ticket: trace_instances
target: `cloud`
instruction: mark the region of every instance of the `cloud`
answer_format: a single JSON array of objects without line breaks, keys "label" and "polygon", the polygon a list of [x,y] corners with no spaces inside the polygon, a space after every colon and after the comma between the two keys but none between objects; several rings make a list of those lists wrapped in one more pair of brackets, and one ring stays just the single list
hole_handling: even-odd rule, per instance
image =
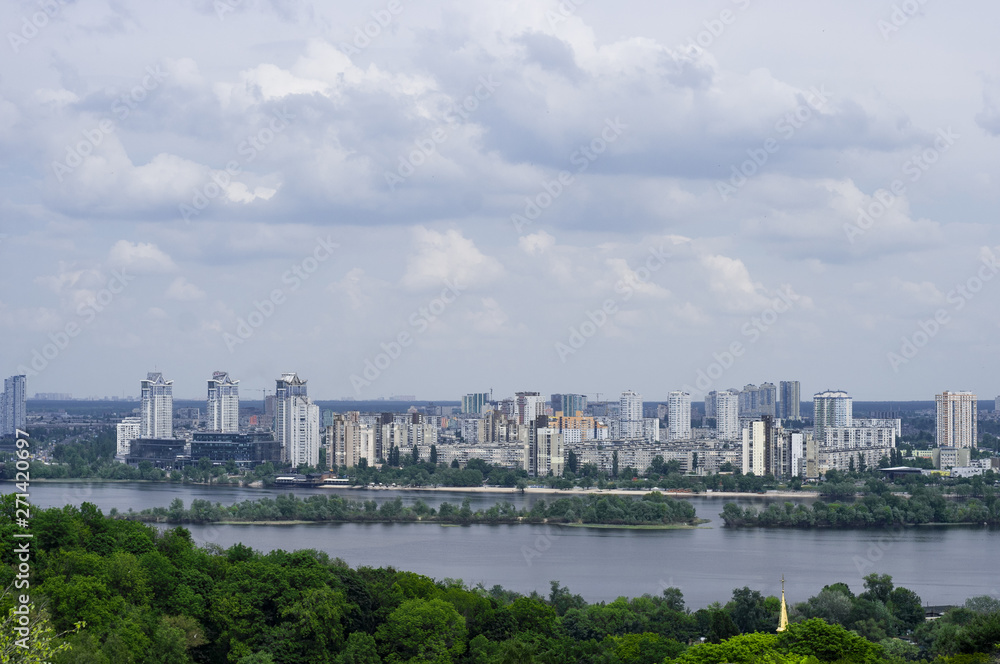
[{"label": "cloud", "polygon": [[197,286],[187,281],[184,277],[180,276],[173,281],[165,292],[165,296],[169,299],[185,302],[197,301],[205,298],[205,292]]},{"label": "cloud", "polygon": [[473,241],[463,236],[460,230],[451,229],[442,233],[419,226],[412,230],[414,253],[408,261],[406,271],[401,281],[405,288],[412,290],[443,287],[447,280],[461,288],[477,287],[493,283],[505,273],[499,261],[480,252]]},{"label": "cloud", "polygon": [[983,108],[975,117],[976,124],[993,136],[1000,136],[1000,86],[995,79],[988,79],[984,82],[983,91]]},{"label": "cloud", "polygon": [[108,264],[118,270],[126,268],[133,274],[146,274],[165,273],[175,270],[176,266],[170,256],[158,248],[155,244],[138,242],[134,243],[127,240],[120,240],[112,246],[108,256]]}]

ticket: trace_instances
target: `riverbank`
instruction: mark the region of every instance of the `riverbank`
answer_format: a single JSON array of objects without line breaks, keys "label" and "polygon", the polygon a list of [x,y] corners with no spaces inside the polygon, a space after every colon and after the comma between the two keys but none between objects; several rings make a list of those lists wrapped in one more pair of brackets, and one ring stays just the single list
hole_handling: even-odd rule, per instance
[{"label": "riverbank", "polygon": [[[522,493],[518,488],[499,487],[448,487],[444,486],[424,487],[385,486],[370,487],[353,486],[324,486],[319,488],[334,491],[415,491],[509,495]],[[739,498],[820,498],[819,492],[807,491],[778,491],[762,493],[722,492],[698,492],[664,489],[658,489],[659,493],[674,498],[696,497]],[[526,494],[572,496],[598,495],[641,496],[657,490],[651,489],[584,489],[579,487],[571,489],[559,489],[547,487],[527,487],[522,492]]]},{"label": "riverbank", "polygon": [[[188,482],[177,482],[166,480],[141,480],[94,478],[39,478],[31,483],[61,483],[130,484],[232,488],[280,490],[295,490],[295,485],[274,485],[265,488],[259,480],[248,485],[223,483]],[[522,493],[515,487],[484,486],[476,487],[432,486],[393,486],[381,485],[376,487],[356,486],[327,486],[309,487],[332,491],[412,491],[512,495]],[[811,499],[821,497],[818,491],[771,491],[763,493],[749,492],[727,492],[715,491],[699,492],[665,489],[658,489],[663,495],[678,498],[690,497],[727,498],[792,498]],[[560,489],[545,487],[528,487],[523,490],[523,494],[572,496],[599,495],[639,496],[652,492],[654,489],[608,489],[584,488]],[[6,483],[15,484],[14,480],[2,480],[0,486]]]}]

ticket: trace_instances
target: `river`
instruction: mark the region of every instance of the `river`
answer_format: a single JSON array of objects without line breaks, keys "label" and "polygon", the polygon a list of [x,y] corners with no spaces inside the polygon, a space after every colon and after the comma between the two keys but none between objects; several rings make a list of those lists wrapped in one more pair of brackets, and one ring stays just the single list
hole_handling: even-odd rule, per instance
[{"label": "river", "polygon": [[[199,544],[213,543],[225,548],[239,541],[259,550],[318,548],[355,566],[391,566],[439,578],[460,578],[468,584],[500,585],[515,591],[548,593],[550,580],[557,580],[589,601],[609,601],[621,596],[657,594],[670,585],[681,589],[690,608],[699,608],[716,601],[726,603],[734,589],[745,585],[771,595],[780,594],[780,578],[785,575],[787,599],[794,604],[816,594],[825,585],[841,581],[860,593],[864,574],[891,574],[896,584],[916,591],[926,604],[959,604],[972,595],[1000,595],[995,569],[1000,530],[974,527],[925,527],[904,529],[897,532],[763,529],[737,530],[723,528],[719,515],[726,498],[690,497],[699,517],[710,520],[700,528],[671,530],[620,530],[541,525],[449,526],[430,524],[205,525],[188,527]],[[227,504],[289,491],[149,483],[44,483],[31,484],[31,503],[39,508],[91,501],[106,513],[112,508],[123,511],[168,505],[176,497],[188,504],[196,498]],[[467,497],[476,510],[506,499],[519,507],[554,498],[550,495],[510,493],[500,494],[398,490],[362,490],[296,489],[295,494],[324,493],[380,502],[400,497],[408,505],[419,499],[436,508],[444,500],[457,504]],[[779,499],[760,496],[737,500],[742,505],[762,505]],[[5,482],[0,489],[8,493],[14,486]]]}]

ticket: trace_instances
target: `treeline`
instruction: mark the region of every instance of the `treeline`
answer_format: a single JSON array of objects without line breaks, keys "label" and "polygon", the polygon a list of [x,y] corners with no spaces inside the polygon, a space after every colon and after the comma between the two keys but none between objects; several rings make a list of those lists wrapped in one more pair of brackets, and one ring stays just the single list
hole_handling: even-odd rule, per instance
[{"label": "treeline", "polygon": [[[924,623],[919,596],[893,585],[889,576],[868,575],[864,592],[856,596],[843,584],[826,587],[819,595],[791,608],[791,627],[777,635],[779,600],[746,587],[735,590],[728,602],[690,612],[679,589],[667,587],[661,594],[590,604],[553,581],[548,596],[517,594],[499,586],[470,588],[457,579],[436,580],[390,568],[351,567],[317,550],[261,553],[243,545],[198,548],[185,528],[162,530],[134,521],[106,518],[94,505],[88,503],[32,513],[33,555],[31,575],[33,652],[14,649],[14,594],[0,594],[0,650],[6,662],[31,661],[34,655],[57,664],[190,663],[276,664],[503,664],[510,662],[561,664],[757,663],[762,662],[891,664],[935,658],[935,662],[987,662],[1000,641],[1000,605],[990,597],[977,598],[933,623]],[[9,588],[17,573],[15,502],[10,495],[0,498],[0,587]]]},{"label": "treeline", "polygon": [[543,500],[536,501],[530,509],[518,509],[506,500],[487,508],[473,511],[467,498],[459,507],[446,501],[435,510],[422,501],[406,507],[400,498],[384,502],[347,500],[339,496],[313,495],[303,498],[291,494],[245,501],[228,506],[200,499],[194,499],[186,510],[181,499],[175,499],[170,506],[125,513],[122,517],[143,521],[175,523],[207,523],[225,521],[256,522],[269,521],[352,522],[410,522],[421,521],[466,524],[543,523],[630,525],[692,525],[697,523],[694,507],[689,502],[675,499],[654,492],[638,498],[609,495],[593,495],[559,498],[548,504]]},{"label": "treeline", "polygon": [[782,504],[774,503],[761,510],[754,507],[741,508],[736,503],[726,503],[720,516],[728,527],[848,528],[881,528],[928,524],[977,524],[1000,525],[1000,499],[992,493],[983,499],[948,500],[938,491],[918,486],[909,497],[892,494],[870,495],[848,503],[816,501],[811,506],[786,502]]}]

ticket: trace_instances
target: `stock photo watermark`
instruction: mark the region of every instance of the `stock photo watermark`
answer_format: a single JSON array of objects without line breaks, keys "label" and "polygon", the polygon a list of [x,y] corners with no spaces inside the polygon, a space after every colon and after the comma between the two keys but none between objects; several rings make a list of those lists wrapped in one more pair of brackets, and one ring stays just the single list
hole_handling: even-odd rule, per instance
[{"label": "stock photo watermark", "polygon": [[[897,178],[892,181],[887,189],[878,189],[873,195],[874,200],[866,207],[859,207],[857,222],[844,224],[843,228],[849,242],[853,244],[859,236],[863,235],[873,228],[876,222],[885,215],[906,191],[907,185],[905,179]],[[950,150],[961,136],[948,127],[947,129],[938,129],[933,145],[916,154],[910,156],[901,166],[902,173],[910,183],[916,183],[939,161],[942,155]]]},{"label": "stock photo watermark", "polygon": [[818,88],[812,86],[804,102],[780,118],[774,125],[774,134],[765,139],[759,147],[751,148],[745,150],[749,158],[739,164],[731,164],[731,176],[727,182],[717,181],[716,187],[724,203],[733,196],[768,163],[772,156],[780,151],[782,143],[791,140],[799,129],[803,127],[819,113],[821,113],[827,104],[830,93],[821,85]]},{"label": "stock photo watermark", "polygon": [[[117,128],[115,119],[106,116],[100,120],[95,127],[82,131],[84,139],[65,148],[65,158],[61,161],[52,161],[52,169],[57,179],[61,184],[65,176],[70,174],[83,163],[86,158],[102,145],[107,136],[113,133]],[[117,97],[108,111],[120,122],[127,119],[140,103],[146,100],[151,92],[155,91],[168,76],[157,65],[146,67],[145,74],[137,85],[133,86],[128,92]]]},{"label": "stock photo watermark", "polygon": [[319,269],[320,265],[329,259],[340,245],[332,240],[332,235],[325,238],[316,238],[316,244],[311,253],[284,272],[281,277],[282,287],[272,289],[265,299],[253,301],[253,308],[247,315],[239,317],[232,332],[222,332],[222,338],[230,353],[234,353],[236,349],[250,339],[265,322],[277,313],[279,307],[285,303],[289,294],[298,291],[307,280]]},{"label": "stock photo watermark", "polygon": [[791,311],[797,301],[802,298],[786,285],[783,289],[779,290],[769,306],[758,315],[753,317],[741,326],[740,333],[749,341],[743,342],[735,339],[724,351],[713,353],[713,360],[703,369],[698,369],[694,386],[686,384],[681,389],[691,394],[705,394],[745,353],[748,346],[754,344],[777,323],[781,315]]},{"label": "stock photo watermark", "polygon": [[576,167],[574,172],[564,170],[551,180],[543,180],[541,184],[542,191],[533,196],[526,197],[523,213],[511,215],[511,221],[517,233],[523,234],[525,228],[538,219],[576,180],[576,176],[583,173],[606,152],[610,145],[616,142],[628,126],[621,121],[620,116],[613,119],[606,119],[604,129],[587,144],[579,146],[569,157],[570,164]]},{"label": "stock photo watermark", "polygon": [[[704,29],[688,39],[686,43],[679,45],[678,49],[688,60],[692,54],[696,58],[702,56],[706,50],[710,49],[729,27],[736,23],[738,15],[730,9],[722,9],[717,16],[706,20],[702,24]],[[751,0],[731,0],[740,10],[745,11],[751,5]],[[674,56],[675,61],[681,60],[675,54]]]},{"label": "stock photo watermark", "polygon": [[408,317],[409,328],[405,328],[389,340],[381,343],[379,347],[382,350],[371,357],[366,357],[361,372],[351,374],[350,381],[356,395],[360,396],[362,388],[369,387],[402,356],[405,349],[413,345],[416,337],[425,333],[436,320],[459,298],[466,287],[461,285],[455,280],[445,279],[443,290],[425,306],[421,306]]},{"label": "stock photo watermark", "polygon": [[393,23],[396,17],[402,13],[405,7],[401,0],[390,0],[384,8],[370,12],[372,20],[354,27],[352,43],[342,42],[339,47],[342,52],[348,55],[359,55],[381,36],[384,30],[388,29]]},{"label": "stock photo watermark", "polygon": [[[422,166],[438,151],[438,147],[449,139],[449,131],[444,128],[437,128],[428,135],[414,141],[415,149],[404,155],[399,155],[396,171],[384,171],[384,178],[390,190],[395,191],[397,186],[402,184]],[[453,105],[444,115],[444,119],[450,124],[457,124],[456,115],[466,120],[480,107],[480,103],[489,100],[502,84],[490,75],[479,77],[479,83],[472,93]]]},{"label": "stock photo watermark", "polygon": [[18,54],[22,48],[39,35],[69,4],[66,0],[38,0],[39,11],[21,17],[21,24],[18,32],[10,31],[7,34],[8,41],[14,54]]},{"label": "stock photo watermark", "polygon": [[876,25],[884,41],[888,42],[891,36],[909,23],[912,18],[918,14],[923,6],[927,4],[928,0],[904,0],[904,2],[892,5],[892,10],[888,17],[878,19]]},{"label": "stock photo watermark", "polygon": [[919,320],[914,331],[910,334],[902,337],[898,350],[887,352],[887,359],[894,372],[898,373],[901,366],[907,364],[917,356],[922,349],[952,321],[952,314],[963,310],[968,303],[1000,272],[1000,264],[996,255],[991,250],[986,250],[979,267],[974,275],[948,292],[945,300],[952,305],[951,310],[940,308],[929,318]]},{"label": "stock photo watermark", "polygon": [[213,200],[226,193],[233,182],[233,178],[242,173],[244,166],[251,163],[275,140],[277,136],[288,128],[295,117],[285,109],[273,112],[266,126],[262,127],[255,133],[249,135],[236,146],[236,153],[244,158],[240,160],[233,159],[227,162],[223,170],[213,171],[208,181],[195,189],[190,204],[181,203],[178,209],[183,220],[188,222],[206,209]]},{"label": "stock photo watermark", "polygon": [[585,311],[584,319],[578,324],[570,327],[565,342],[561,341],[555,343],[555,351],[562,363],[566,363],[568,357],[574,355],[586,345],[587,341],[591,338],[620,311],[620,302],[627,302],[634,296],[636,288],[649,282],[654,274],[665,266],[670,255],[662,248],[649,248],[651,256],[647,258],[644,264],[630,273],[628,278],[619,280],[615,286],[615,292],[619,295],[618,299],[611,298],[604,300],[600,307]]},{"label": "stock photo watermark", "polygon": [[93,323],[131,283],[135,279],[135,275],[128,274],[127,268],[123,266],[120,270],[113,270],[105,285],[94,294],[92,298],[78,306],[76,311],[77,319],[68,321],[62,328],[48,334],[48,342],[32,349],[30,359],[27,363],[18,365],[18,373],[28,376],[36,376],[43,371],[64,351],[70,346],[72,340]]}]

